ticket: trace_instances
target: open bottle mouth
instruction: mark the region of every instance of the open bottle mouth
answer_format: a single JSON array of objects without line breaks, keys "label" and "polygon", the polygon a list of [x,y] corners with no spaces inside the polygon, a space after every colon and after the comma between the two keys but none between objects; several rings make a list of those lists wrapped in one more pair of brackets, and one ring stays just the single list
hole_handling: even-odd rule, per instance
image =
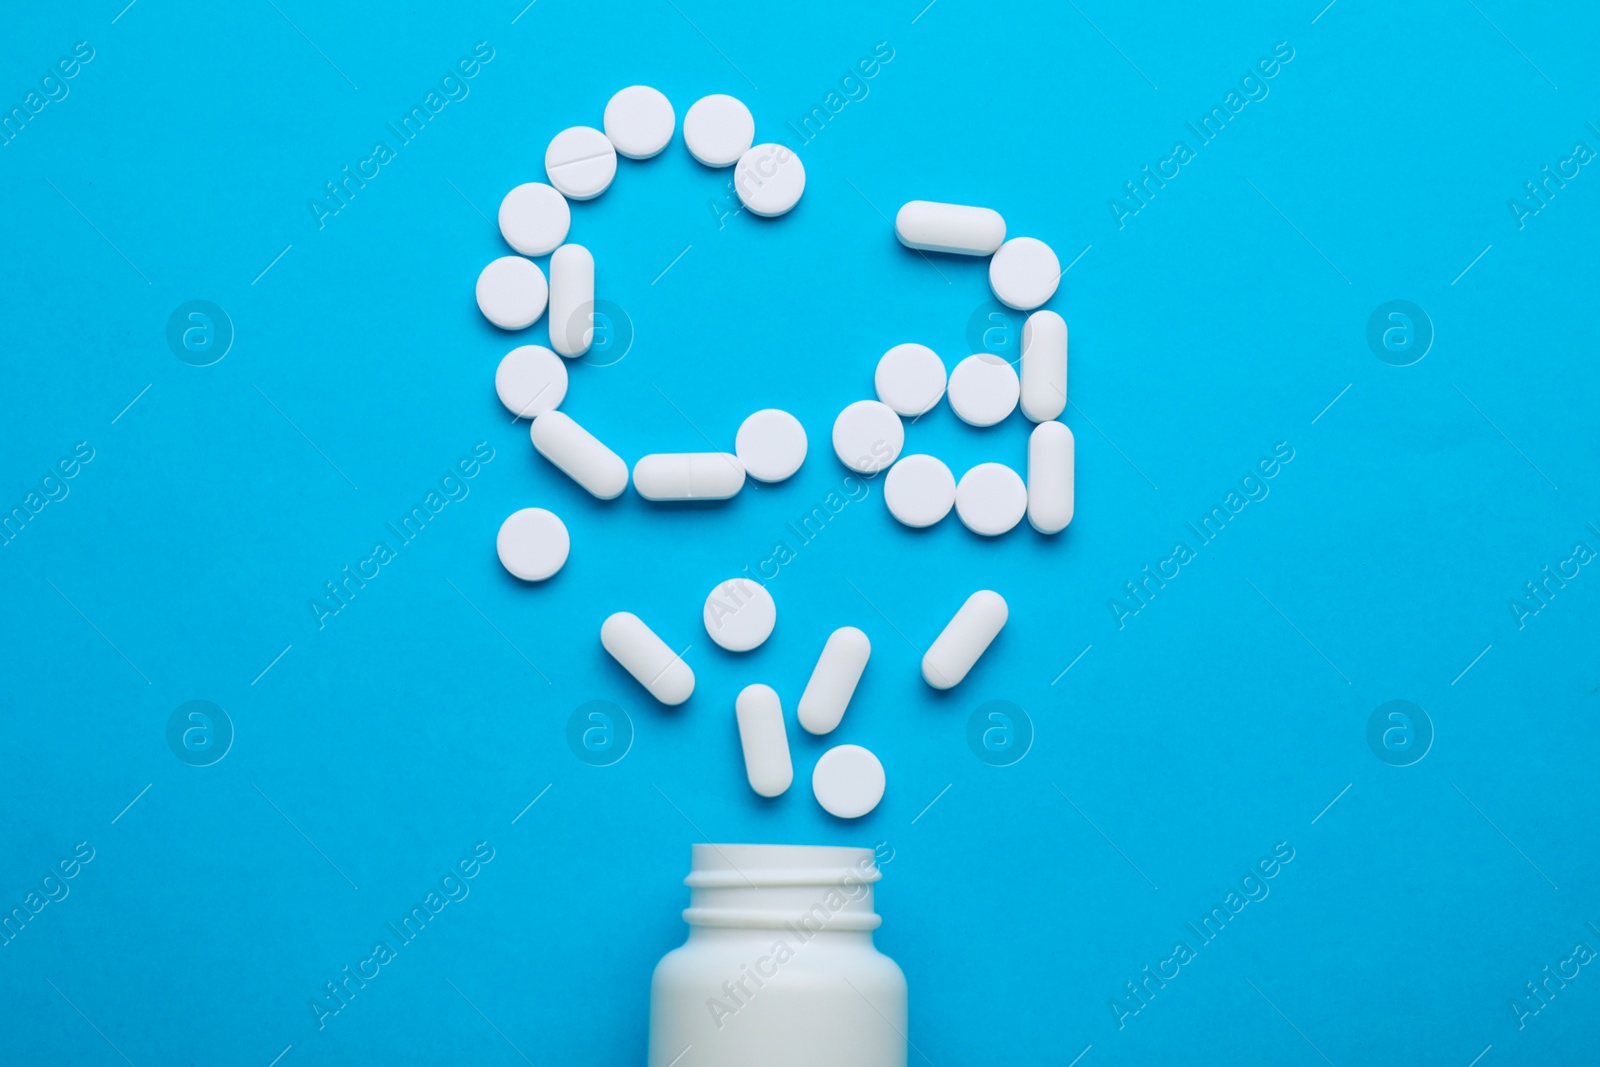
[{"label": "open bottle mouth", "polygon": [[691,890],[691,905],[682,915],[692,927],[759,928],[793,927],[814,932],[857,932],[874,930],[882,921],[874,911],[872,885],[881,878],[872,849],[835,846],[753,845],[747,844],[695,844],[692,851],[692,870],[684,882]]}]

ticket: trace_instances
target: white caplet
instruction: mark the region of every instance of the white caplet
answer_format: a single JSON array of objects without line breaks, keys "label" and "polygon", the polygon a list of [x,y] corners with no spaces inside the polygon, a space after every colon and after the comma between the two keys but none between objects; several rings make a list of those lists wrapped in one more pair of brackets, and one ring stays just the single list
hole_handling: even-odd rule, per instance
[{"label": "white caplet", "polygon": [[1034,529],[1045,534],[1054,534],[1066,528],[1071,522],[1074,514],[1075,440],[1070,428],[1060,422],[1049,421],[1040,423],[1030,435],[1028,450],[1027,517]]},{"label": "white caplet", "polygon": [[615,499],[628,486],[629,474],[626,462],[564,412],[553,410],[539,415],[532,422],[530,429],[531,440],[536,450],[590,493],[600,499]]},{"label": "white caplet", "polygon": [[939,635],[922,659],[922,674],[927,684],[938,689],[949,689],[962,681],[1006,623],[1009,610],[1004,599],[995,591],[981,590],[969,597]]},{"label": "white caplet", "polygon": [[735,455],[723,452],[649,454],[640,458],[634,466],[633,479],[635,488],[643,498],[654,501],[683,501],[727,499],[737,494],[745,483],[745,469]]},{"label": "white caplet", "polygon": [[992,209],[953,204],[915,200],[904,204],[897,214],[895,222],[896,234],[902,244],[914,249],[979,256],[992,255],[1005,240],[1006,225],[1001,215]]},{"label": "white caplet", "polygon": [[752,684],[741,691],[736,700],[736,716],[748,780],[752,790],[764,797],[777,797],[788,789],[793,779],[793,770],[779,695],[770,687],[763,684]]},{"label": "white caplet", "polygon": [[835,630],[829,637],[799,701],[798,718],[803,728],[815,735],[828,734],[839,725],[863,673],[871,652],[870,640],[864,632],[854,627],[846,626]]},{"label": "white caplet", "polygon": [[1020,400],[1023,413],[1030,420],[1040,423],[1059,418],[1067,404],[1068,366],[1068,328],[1061,316],[1054,311],[1040,310],[1029,315],[1023,327],[1020,384]]},{"label": "white caplet", "polygon": [[683,660],[637,616],[628,612],[617,612],[604,620],[601,629],[601,642],[606,651],[662,704],[671,706],[683,703],[693,692],[695,681],[693,672]]},{"label": "white caplet", "polygon": [[568,243],[557,248],[550,258],[549,299],[549,328],[551,347],[560,355],[567,358],[576,358],[588,352],[593,335],[595,268],[593,256],[584,246]]}]

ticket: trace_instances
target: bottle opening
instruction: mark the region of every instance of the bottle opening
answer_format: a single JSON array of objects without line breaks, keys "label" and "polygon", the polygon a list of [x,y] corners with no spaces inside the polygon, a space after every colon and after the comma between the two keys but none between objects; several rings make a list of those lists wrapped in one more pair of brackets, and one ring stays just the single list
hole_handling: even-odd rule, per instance
[{"label": "bottle opening", "polygon": [[873,906],[873,884],[881,878],[872,849],[855,847],[730,844],[694,844],[691,871],[684,883],[691,889],[691,905],[682,915],[693,927],[796,927],[816,933],[872,931],[882,923]]}]

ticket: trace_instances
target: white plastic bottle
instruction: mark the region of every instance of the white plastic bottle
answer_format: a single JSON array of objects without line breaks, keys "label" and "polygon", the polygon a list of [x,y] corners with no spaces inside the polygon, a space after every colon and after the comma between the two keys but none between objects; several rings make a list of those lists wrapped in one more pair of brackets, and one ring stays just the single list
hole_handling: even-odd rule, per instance
[{"label": "white plastic bottle", "polygon": [[873,906],[873,884],[881,877],[872,849],[829,846],[695,844],[692,855],[690,907],[682,914],[691,927],[687,942],[661,959],[652,980],[648,1067],[904,1067],[907,1061],[907,987],[899,966],[874,948],[872,931],[882,923]]}]

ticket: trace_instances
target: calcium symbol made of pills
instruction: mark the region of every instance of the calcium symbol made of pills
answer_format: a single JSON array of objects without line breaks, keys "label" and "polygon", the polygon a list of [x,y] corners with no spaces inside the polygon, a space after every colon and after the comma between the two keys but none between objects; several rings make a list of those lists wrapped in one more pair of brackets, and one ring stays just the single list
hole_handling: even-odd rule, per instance
[{"label": "calcium symbol made of pills", "polygon": [[[908,527],[933,526],[954,509],[967,528],[986,538],[1007,533],[1025,516],[1040,534],[1060,533],[1073,518],[1075,451],[1072,431],[1058,420],[1067,404],[1067,326],[1057,313],[1037,309],[1054,295],[1063,272],[1052,248],[1034,237],[1007,237],[1004,217],[988,208],[910,200],[898,212],[894,226],[900,243],[918,252],[989,257],[993,296],[1010,309],[1032,312],[1024,325],[1020,371],[988,352],[967,356],[950,372],[935,351],[918,343],[897,344],[882,356],[873,375],[876,397],[847,404],[833,424],[830,441],[840,462],[859,475],[886,472],[884,494],[890,514]],[[533,448],[598,499],[618,498],[630,482],[629,465],[592,432],[559,409],[569,389],[566,362],[586,355],[594,340],[595,262],[587,247],[568,242],[572,200],[593,200],[611,187],[621,158],[646,161],[666,149],[676,129],[676,112],[661,92],[638,84],[616,92],[604,110],[603,128],[571,126],[553,137],[544,155],[548,183],[524,182],[507,193],[498,210],[499,229],[514,253],[496,258],[479,273],[475,298],[486,320],[505,331],[522,331],[549,314],[550,346],[522,345],[505,354],[494,377],[498,396],[516,418],[528,418]],[[630,474],[637,493],[652,501],[713,501],[736,497],[748,476],[769,483],[786,480],[802,466],[809,442],[799,420],[777,408],[752,413],[739,427],[732,452],[658,453],[638,458]],[[748,108],[734,97],[718,94],[699,99],[684,116],[683,140],[692,157],[709,168],[732,168],[734,193],[752,214],[772,219],[791,211],[803,194],[807,175],[797,153],[782,144],[755,144],[755,122]],[[1019,408],[1036,425],[1028,441],[1026,481],[1004,463],[981,463],[957,478],[938,457],[905,452],[905,417],[917,420],[948,394],[953,413],[975,427],[997,426]],[[616,611],[601,626],[602,645],[658,702],[676,706],[693,694],[695,675],[678,652],[637,615]],[[1009,609],[999,593],[981,589],[969,596],[923,658],[923,674],[930,687],[949,688],[963,679],[1006,623]],[[769,798],[785,792],[794,776],[778,693],[759,684],[741,692],[736,717],[752,789]],[[847,626],[830,636],[800,702],[800,721],[808,732],[825,735],[838,726],[871,653],[866,634]],[[523,508],[504,520],[496,546],[505,569],[525,582],[547,581],[564,566],[571,542],[564,522],[545,508]],[[824,809],[843,819],[866,815],[882,797],[885,773],[875,754],[855,744],[824,752],[813,773],[813,792]],[[702,619],[711,638],[732,652],[750,651],[765,641],[776,621],[776,606],[765,588],[743,577],[718,584],[707,599]],[[549,255],[549,278],[531,257]]]}]

